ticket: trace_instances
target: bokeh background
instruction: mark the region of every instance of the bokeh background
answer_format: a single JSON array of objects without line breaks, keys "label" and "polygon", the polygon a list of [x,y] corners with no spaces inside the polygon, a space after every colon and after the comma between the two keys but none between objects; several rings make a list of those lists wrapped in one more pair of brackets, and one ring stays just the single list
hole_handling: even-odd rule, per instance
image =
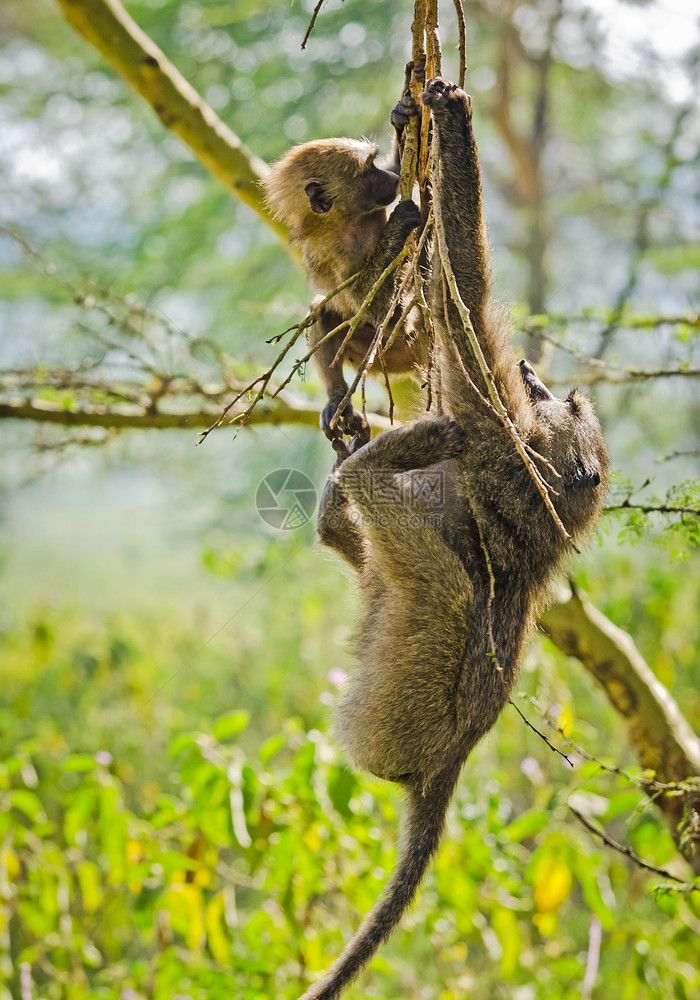
[{"label": "bokeh background", "polygon": [[[217,430],[198,448],[196,431],[73,429],[3,419],[0,423],[0,803],[0,997],[5,998],[293,998],[328,964],[378,894],[392,865],[402,809],[399,791],[346,770],[331,733],[332,704],[352,662],[348,642],[357,609],[355,589],[334,558],[314,545],[314,524],[279,532],[260,519],[254,500],[260,480],[279,467],[303,470],[320,490],[334,457],[318,430],[290,425]],[[519,342],[554,386],[579,382],[594,396],[617,472],[609,503],[698,506],[699,396],[693,377],[630,378],[626,371],[698,369],[700,50],[697,10],[679,0],[622,3],[617,0],[487,1],[467,4],[468,89],[473,96],[497,295],[513,305]],[[303,277],[275,235],[221,187],[66,22],[51,0],[5,0],[0,10],[0,359],[5,399],[26,396],[31,373],[65,371],[102,357],[111,380],[188,372],[215,383],[225,364],[241,379],[265,369],[277,351],[265,341],[305,315],[309,298]],[[630,780],[577,757],[572,771],[509,709],[466,767],[442,851],[412,913],[348,998],[562,1000],[577,997],[676,1000],[700,995],[698,894],[674,893],[584,832],[565,806],[573,794],[613,837],[687,878],[664,820],[644,796],[617,716],[580,666],[538,636],[529,648],[520,685],[524,708],[542,728],[553,717],[593,756],[630,772]],[[369,136],[389,151],[389,118],[410,52],[411,4],[394,0],[329,0],[303,53],[299,47],[314,4],[273,0],[151,0],[127,5],[130,13],[250,149],[269,162],[295,142],[331,135]],[[696,731],[700,731],[698,517],[629,511],[608,514],[572,575],[601,610],[629,633]],[[451,4],[442,6],[445,75],[457,75],[456,24]],[[291,386],[295,399],[321,405],[321,385],[311,371]],[[54,382],[38,395],[74,405]]]}]

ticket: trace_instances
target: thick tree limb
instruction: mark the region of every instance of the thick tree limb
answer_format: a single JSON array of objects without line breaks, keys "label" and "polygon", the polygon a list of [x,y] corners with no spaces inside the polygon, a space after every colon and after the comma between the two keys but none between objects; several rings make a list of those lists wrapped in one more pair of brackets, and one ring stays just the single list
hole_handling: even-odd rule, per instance
[{"label": "thick tree limb", "polygon": [[[700,741],[684,718],[672,696],[657,678],[638,650],[629,634],[612,623],[582,595],[575,591],[543,613],[539,623],[542,630],[561,651],[579,660],[600,686],[625,725],[628,741],[643,768],[653,771],[658,781],[676,783],[700,775]],[[681,850],[696,874],[700,874],[700,791],[690,788],[687,794],[655,794],[655,802],[666,815]]]},{"label": "thick tree limb", "polygon": [[[74,411],[58,404],[36,399],[29,401],[0,403],[0,419],[32,420],[36,423],[50,423],[66,427],[86,426],[115,430],[138,429],[197,429],[209,427],[219,414],[218,407],[187,411],[163,412],[135,406],[118,408],[96,405],[84,405]],[[299,401],[292,401],[278,397],[273,401],[264,399],[246,422],[246,426],[259,425],[295,424],[318,428],[319,414],[317,406]],[[388,418],[371,413],[372,425],[378,429],[389,429]],[[226,428],[229,424],[225,422],[222,426]]]},{"label": "thick tree limb", "polygon": [[[212,409],[172,412],[151,411],[141,407],[118,408],[96,405],[86,405],[74,410],[67,409],[58,404],[36,400],[13,403],[0,403],[0,419],[18,419],[31,420],[38,423],[51,423],[67,427],[84,426],[98,427],[115,430],[130,429],[153,429],[186,428],[196,429],[209,426],[218,414],[218,409]],[[318,408],[301,404],[293,406],[286,402],[278,401],[275,406],[261,408],[252,423],[297,423],[312,426],[318,425]]]},{"label": "thick tree limb", "polygon": [[70,25],[102,54],[116,72],[150,104],[165,126],[180,138],[209,173],[220,181],[229,191],[248,205],[280,238],[289,250],[287,228],[272,218],[265,206],[259,182],[268,172],[267,165],[247,149],[241,141],[203,100],[161,51],[135,23],[118,0],[56,0]]}]

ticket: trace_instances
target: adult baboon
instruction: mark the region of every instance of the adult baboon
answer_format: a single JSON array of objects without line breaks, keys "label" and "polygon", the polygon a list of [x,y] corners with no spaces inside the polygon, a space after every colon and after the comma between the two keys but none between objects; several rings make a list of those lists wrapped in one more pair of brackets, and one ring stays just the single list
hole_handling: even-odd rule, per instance
[{"label": "adult baboon", "polygon": [[[321,541],[335,549],[357,570],[366,611],[356,641],[360,667],[343,694],[338,711],[337,731],[354,765],[406,788],[405,833],[396,866],[383,894],[325,978],[308,989],[301,1000],[331,1000],[357,975],[398,923],[413,898],[440,840],[455,782],[470,751],[496,721],[517,678],[523,646],[552,577],[571,547],[545,504],[506,427],[486,398],[488,390],[457,310],[445,291],[437,253],[431,279],[431,309],[436,332],[446,416],[424,420],[387,432],[349,455],[328,479],[317,524]],[[433,182],[457,285],[500,394],[523,442],[530,448],[542,476],[552,486],[555,511],[574,540],[582,538],[593,528],[606,487],[608,459],[596,417],[588,400],[575,391],[563,400],[553,396],[526,362],[517,363],[502,316],[489,308],[488,257],[482,210],[480,174],[471,121],[471,99],[455,85],[434,78],[421,97],[432,113],[437,169]]]}]

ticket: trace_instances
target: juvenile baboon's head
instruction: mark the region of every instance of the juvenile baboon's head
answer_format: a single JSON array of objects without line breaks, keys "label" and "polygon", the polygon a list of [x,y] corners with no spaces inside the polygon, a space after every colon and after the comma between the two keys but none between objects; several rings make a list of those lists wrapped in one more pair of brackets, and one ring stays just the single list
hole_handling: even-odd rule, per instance
[{"label": "juvenile baboon's head", "polygon": [[371,143],[344,138],[309,142],[290,149],[277,163],[273,164],[269,175],[263,182],[267,204],[274,216],[293,228],[314,217],[323,216],[345,220],[362,216],[391,204],[397,195],[398,176],[391,171],[382,169],[375,164],[376,149]]}]

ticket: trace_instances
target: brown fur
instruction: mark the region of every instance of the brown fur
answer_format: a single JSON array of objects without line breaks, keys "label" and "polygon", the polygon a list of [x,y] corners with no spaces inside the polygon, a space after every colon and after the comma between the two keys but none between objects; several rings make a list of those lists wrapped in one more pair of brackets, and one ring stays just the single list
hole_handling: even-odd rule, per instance
[{"label": "brown fur", "polygon": [[[446,415],[386,432],[348,457],[328,481],[319,513],[320,540],[336,550],[357,570],[366,610],[357,640],[360,668],[341,699],[337,728],[353,764],[406,787],[405,835],[396,866],[383,895],[325,978],[308,989],[301,1000],[332,1000],[354,978],[396,926],[415,893],[440,840],[446,812],[460,769],[473,747],[495,723],[516,681],[523,647],[553,575],[569,550],[503,425],[466,382],[461,366],[484,394],[483,379],[453,304],[445,311],[440,267],[431,277],[431,308],[437,336]],[[471,124],[471,100],[459,89],[438,79],[429,83],[422,99],[431,109],[438,152],[435,197],[440,200],[450,258],[457,282],[496,382],[522,438],[549,461],[560,477],[540,461],[539,468],[558,493],[553,503],[568,531],[578,540],[592,530],[606,489],[608,463],[605,447],[590,403],[576,392],[563,401],[553,396],[524,361],[519,370],[500,316],[489,309],[487,247],[483,220],[479,166]],[[442,479],[443,491],[436,501],[427,489]]]},{"label": "brown fur", "polygon": [[[396,135],[392,160],[386,168],[376,165],[376,148],[368,142],[344,138],[317,140],[292,148],[274,165],[264,184],[267,203],[275,217],[289,225],[292,240],[300,245],[303,264],[310,284],[321,295],[314,305],[353,274],[360,272],[354,283],[333,298],[310,333],[310,342],[316,344],[342,321],[355,315],[375,281],[401,250],[409,233],[420,224],[420,212],[411,200],[398,204],[387,221],[386,206],[396,199],[402,126],[400,121],[413,111],[411,100],[405,96],[392,114]],[[321,416],[321,426],[330,438],[341,436],[341,428],[352,433],[361,430],[361,421],[348,406],[338,429],[331,431],[329,424],[348,388],[342,372],[342,362],[330,368],[346,334],[344,330],[319,347],[313,358],[326,387],[328,403]],[[378,292],[368,310],[366,323],[356,330],[343,358],[358,368],[380,323],[384,319],[400,273],[395,271]],[[425,362],[424,349],[416,327],[417,311],[412,311],[384,358],[388,372],[417,372]]]}]

